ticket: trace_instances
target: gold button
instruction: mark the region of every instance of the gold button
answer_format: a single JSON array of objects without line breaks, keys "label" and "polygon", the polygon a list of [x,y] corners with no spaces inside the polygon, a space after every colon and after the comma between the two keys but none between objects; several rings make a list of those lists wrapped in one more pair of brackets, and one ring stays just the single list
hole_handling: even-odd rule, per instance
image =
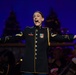
[{"label": "gold button", "polygon": [[34,50],[37,51],[37,49]]},{"label": "gold button", "polygon": [[34,58],[37,59],[37,57]]},{"label": "gold button", "polygon": [[37,37],[36,38],[37,40]]},{"label": "gold button", "polygon": [[34,46],[37,47],[37,45]]},{"label": "gold button", "polygon": [[37,43],[37,41],[34,42]]},{"label": "gold button", "polygon": [[34,54],[37,55],[37,53]]},{"label": "gold button", "polygon": [[38,35],[37,33],[36,35]]}]

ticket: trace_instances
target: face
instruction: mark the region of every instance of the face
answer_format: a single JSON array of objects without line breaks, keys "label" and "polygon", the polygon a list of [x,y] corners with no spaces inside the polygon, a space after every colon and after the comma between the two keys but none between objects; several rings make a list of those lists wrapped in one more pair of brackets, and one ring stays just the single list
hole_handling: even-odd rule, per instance
[{"label": "face", "polygon": [[44,19],[40,13],[39,12],[35,12],[33,16],[33,20],[35,25],[37,26],[41,26],[43,21],[44,21]]}]

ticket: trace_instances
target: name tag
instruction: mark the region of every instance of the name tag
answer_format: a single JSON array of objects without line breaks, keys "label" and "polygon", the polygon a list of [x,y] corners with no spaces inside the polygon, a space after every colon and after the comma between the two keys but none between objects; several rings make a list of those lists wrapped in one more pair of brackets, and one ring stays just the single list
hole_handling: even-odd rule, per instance
[{"label": "name tag", "polygon": [[32,36],[34,35],[31,33],[27,35]]}]

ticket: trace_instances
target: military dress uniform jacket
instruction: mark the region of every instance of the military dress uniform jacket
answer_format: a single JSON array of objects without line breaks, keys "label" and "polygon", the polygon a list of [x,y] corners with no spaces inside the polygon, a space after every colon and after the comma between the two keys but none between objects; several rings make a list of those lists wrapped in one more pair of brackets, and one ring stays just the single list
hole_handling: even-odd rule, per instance
[{"label": "military dress uniform jacket", "polygon": [[53,33],[52,33],[47,29],[49,28],[37,27],[33,26],[35,27],[26,27],[24,31],[23,30],[22,35],[18,36],[14,37],[16,38],[12,37],[9,37],[9,39],[7,38],[4,39],[7,40],[7,39],[10,40],[18,39],[22,39],[26,40],[26,48],[23,59],[21,66],[21,71],[24,72],[40,73],[48,73],[48,65],[47,54],[47,50],[49,45],[49,41],[60,41],[75,40],[73,39],[74,35],[62,36],[64,35],[53,35]]},{"label": "military dress uniform jacket", "polygon": [[21,71],[25,72],[40,73],[48,73],[48,67],[47,56],[47,52],[46,52],[48,47],[47,30],[46,28],[38,27],[30,27],[32,28],[27,27],[23,32],[23,36],[26,41],[26,49],[24,54],[25,54],[22,65],[21,66]]}]

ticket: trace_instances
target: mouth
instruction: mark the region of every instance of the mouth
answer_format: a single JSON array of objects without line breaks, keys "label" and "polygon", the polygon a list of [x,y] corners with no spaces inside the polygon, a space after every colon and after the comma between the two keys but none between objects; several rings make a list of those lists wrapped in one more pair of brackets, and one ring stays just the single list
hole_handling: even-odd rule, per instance
[{"label": "mouth", "polygon": [[41,24],[39,20],[34,20],[35,25],[40,25]]},{"label": "mouth", "polygon": [[40,21],[36,20],[35,20],[36,23]]}]

